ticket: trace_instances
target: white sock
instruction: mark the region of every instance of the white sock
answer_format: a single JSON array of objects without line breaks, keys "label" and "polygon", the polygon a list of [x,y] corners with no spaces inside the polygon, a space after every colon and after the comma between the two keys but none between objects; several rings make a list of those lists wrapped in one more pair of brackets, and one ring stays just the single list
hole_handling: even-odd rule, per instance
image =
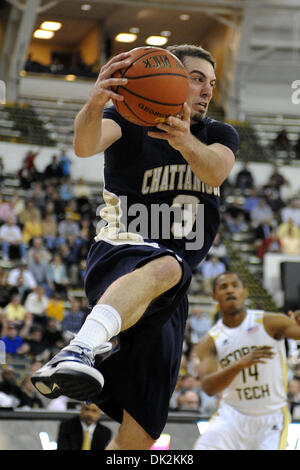
[{"label": "white sock", "polygon": [[87,317],[85,322],[75,337],[70,343],[70,345],[75,345],[89,348],[93,350],[109,340],[120,332],[121,328],[121,317],[117,311],[110,305],[98,304],[92,308],[91,312]]}]

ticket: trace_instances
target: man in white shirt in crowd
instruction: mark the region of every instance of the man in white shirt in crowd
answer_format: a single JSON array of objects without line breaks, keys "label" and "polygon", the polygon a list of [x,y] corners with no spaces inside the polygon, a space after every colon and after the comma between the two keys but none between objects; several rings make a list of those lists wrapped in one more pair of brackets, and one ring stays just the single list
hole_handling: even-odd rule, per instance
[{"label": "man in white shirt in crowd", "polygon": [[44,315],[46,315],[46,311],[49,299],[45,294],[45,290],[43,286],[38,285],[33,292],[29,293],[27,297],[24,305],[26,310],[27,311],[34,315],[34,319],[38,321],[43,319]]},{"label": "man in white shirt in crowd", "polygon": [[26,258],[26,245],[22,241],[22,234],[19,226],[15,224],[13,218],[9,218],[5,224],[0,227],[0,243],[2,244],[3,258],[4,261],[8,261],[10,257],[10,246],[18,246],[22,260],[23,262]]},{"label": "man in white shirt in crowd", "polygon": [[11,286],[18,286],[19,280],[21,278],[23,278],[24,282],[24,287],[28,289],[28,290],[32,290],[36,288],[37,284],[31,272],[27,269],[27,265],[26,262],[22,262],[20,266],[16,268],[11,270],[8,277],[8,284]]}]

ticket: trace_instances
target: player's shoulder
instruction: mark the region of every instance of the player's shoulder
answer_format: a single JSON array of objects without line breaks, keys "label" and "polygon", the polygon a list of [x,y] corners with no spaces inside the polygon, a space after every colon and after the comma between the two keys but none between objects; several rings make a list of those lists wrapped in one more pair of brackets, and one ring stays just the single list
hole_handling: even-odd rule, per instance
[{"label": "player's shoulder", "polygon": [[215,356],[216,355],[216,351],[215,342],[209,331],[201,338],[197,345],[195,349],[199,357]]},{"label": "player's shoulder", "polygon": [[226,122],[219,121],[208,117],[204,117],[203,122],[204,127],[207,137],[207,143],[209,144],[216,143],[220,143],[228,147],[232,150],[234,154],[237,152],[239,144],[239,137],[238,133],[234,127],[230,124]]},{"label": "player's shoulder", "polygon": [[203,119],[203,123],[206,128],[214,130],[217,129],[219,129],[231,131],[237,134],[238,135],[237,131],[234,127],[233,125],[228,122],[226,122],[214,119],[207,116]]}]

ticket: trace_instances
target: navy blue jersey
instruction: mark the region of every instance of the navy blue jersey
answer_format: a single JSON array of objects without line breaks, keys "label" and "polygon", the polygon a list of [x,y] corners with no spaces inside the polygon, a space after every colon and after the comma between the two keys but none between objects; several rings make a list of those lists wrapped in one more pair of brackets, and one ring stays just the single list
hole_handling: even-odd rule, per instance
[{"label": "navy blue jersey", "polygon": [[[167,141],[153,138],[148,136],[149,128],[135,125],[124,119],[113,106],[104,110],[103,117],[114,120],[122,128],[122,136],[104,152],[105,158],[104,175],[105,179],[104,198],[106,205],[99,214],[107,224],[96,238],[98,240],[105,239],[115,243],[130,243],[155,242],[170,249],[186,260],[192,269],[198,265],[210,248],[215,237],[220,223],[219,210],[220,188],[210,186],[194,175],[190,167],[179,151],[172,148]],[[191,127],[191,133],[205,144],[221,143],[236,153],[238,146],[238,134],[231,125],[207,118]]]}]

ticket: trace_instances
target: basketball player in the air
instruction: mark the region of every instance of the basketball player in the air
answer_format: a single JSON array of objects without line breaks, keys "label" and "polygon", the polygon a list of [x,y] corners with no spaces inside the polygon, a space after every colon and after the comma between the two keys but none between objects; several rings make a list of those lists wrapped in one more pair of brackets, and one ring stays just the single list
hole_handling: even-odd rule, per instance
[{"label": "basketball player in the air", "polygon": [[287,431],[289,420],[287,405],[287,369],[284,338],[300,340],[300,311],[289,312],[291,316],[275,313],[266,313],[262,311],[247,310],[245,303],[249,292],[237,274],[227,272],[218,276],[214,281],[213,298],[218,302],[222,318],[213,326],[197,346],[197,352],[200,359],[200,373],[203,389],[209,395],[221,394],[220,408],[212,418],[207,429],[195,444],[195,450],[284,450],[287,444]]},{"label": "basketball player in the air", "polygon": [[[116,56],[103,66],[86,104],[76,117],[75,124],[74,151],[79,157],[84,158],[105,151],[105,178],[104,199],[107,207],[101,211],[102,220],[107,222],[98,233],[88,255],[85,282],[86,293],[92,310],[76,337],[47,364],[34,374],[32,380],[36,388],[49,399],[61,394],[75,399],[93,401],[106,413],[122,425],[107,449],[149,449],[162,432],[167,421],[169,400],[175,387],[182,353],[182,345],[188,309],[186,292],[190,283],[192,270],[204,258],[213,242],[219,226],[219,187],[231,170],[238,145],[238,135],[232,126],[205,117],[216,81],[215,64],[209,53],[197,46],[177,46],[170,49],[184,64],[189,75],[189,93],[182,116],[169,117],[167,122],[151,128],[140,127],[123,119],[112,106],[104,109],[110,99],[123,100],[110,87],[127,83],[123,79],[111,77],[114,72],[128,65],[131,57],[126,53]],[[109,339],[117,337],[118,343],[103,361],[103,354],[110,349]],[[163,204],[164,213],[157,217],[158,206]]]}]

